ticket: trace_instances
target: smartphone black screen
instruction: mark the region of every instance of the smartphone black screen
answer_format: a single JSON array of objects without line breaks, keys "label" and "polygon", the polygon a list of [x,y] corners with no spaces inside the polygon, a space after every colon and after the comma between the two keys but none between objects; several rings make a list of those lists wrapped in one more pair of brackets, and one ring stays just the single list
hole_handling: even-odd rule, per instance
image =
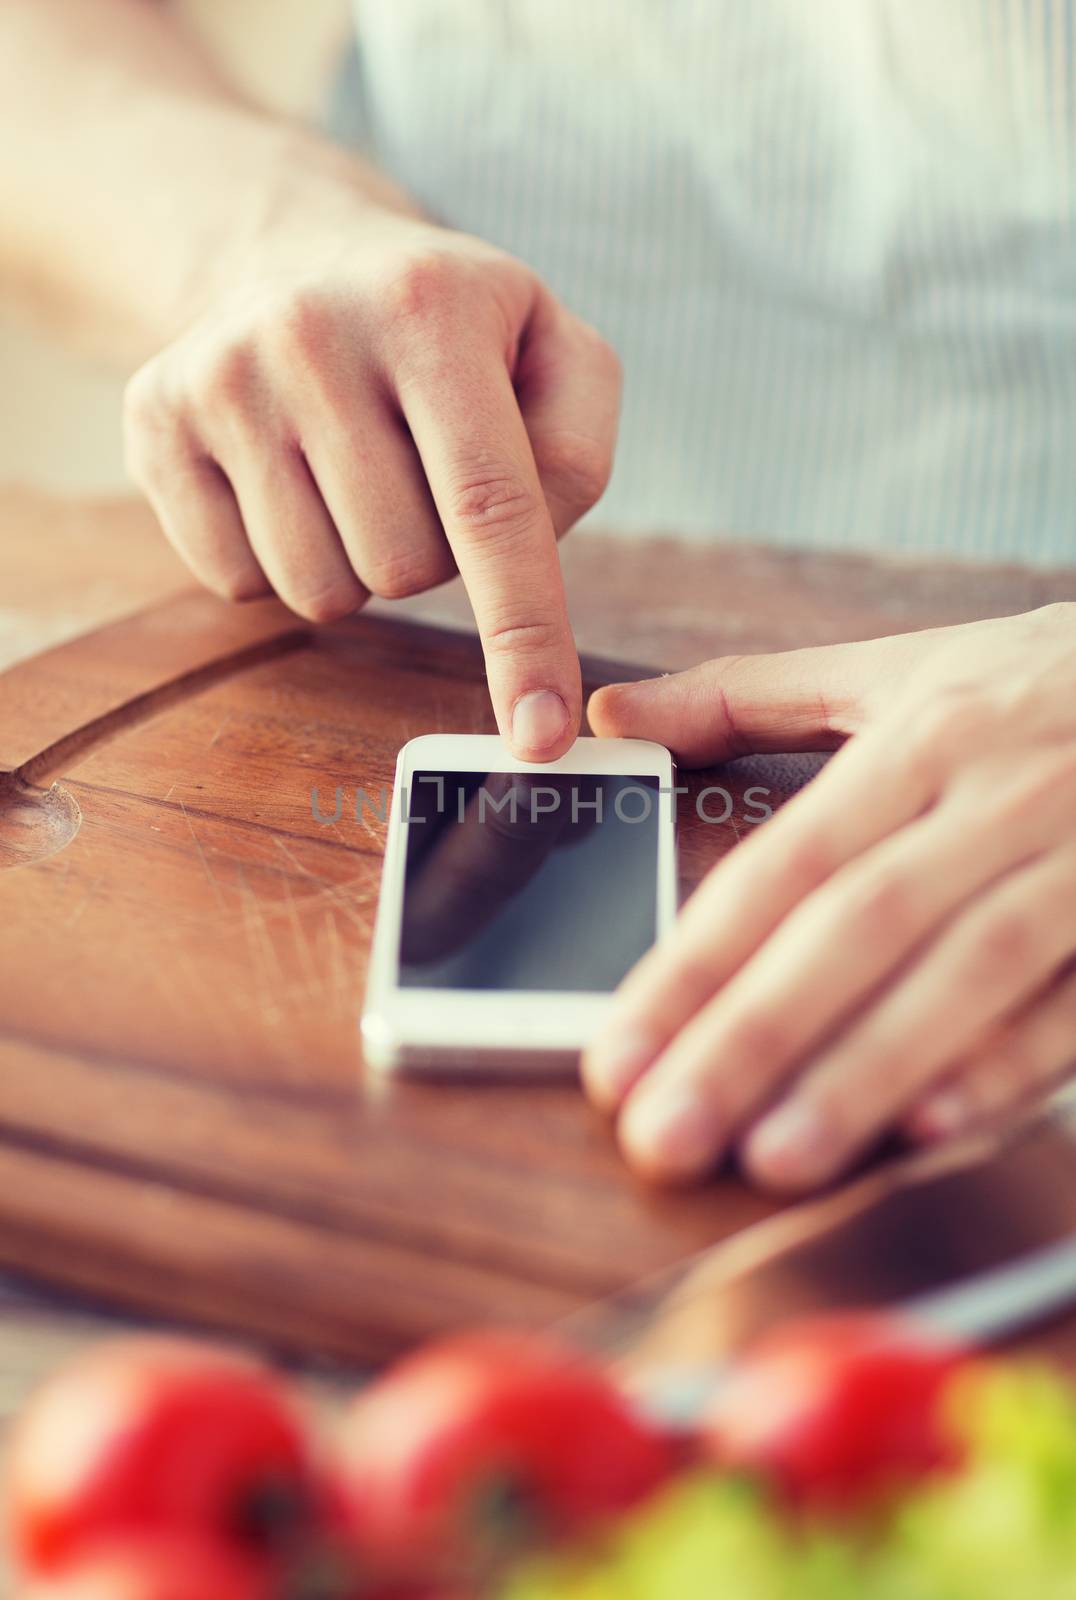
[{"label": "smartphone black screen", "polygon": [[653,942],[656,934],[660,798],[658,778],[620,775],[553,775],[422,771],[415,773],[407,796],[406,863],[398,979],[402,986],[458,990],[603,992],[612,990]]}]

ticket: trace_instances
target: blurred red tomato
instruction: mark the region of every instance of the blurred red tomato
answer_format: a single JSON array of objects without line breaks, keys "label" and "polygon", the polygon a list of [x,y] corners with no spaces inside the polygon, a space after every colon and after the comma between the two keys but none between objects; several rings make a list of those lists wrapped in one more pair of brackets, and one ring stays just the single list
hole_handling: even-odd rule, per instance
[{"label": "blurred red tomato", "polygon": [[559,1346],[520,1335],[483,1332],[438,1343],[406,1359],[354,1400],[341,1428],[340,1484],[360,1546],[379,1559],[413,1572],[484,1571],[488,1562],[537,1539],[549,1543],[629,1507],[658,1487],[673,1467],[672,1447],[634,1418],[617,1389],[605,1376]]},{"label": "blurred red tomato", "polygon": [[763,1339],[735,1366],[702,1426],[704,1452],[723,1466],[756,1475],[796,1505],[830,1510],[857,1509],[922,1476],[959,1466],[959,1452],[945,1422],[943,1395],[954,1372],[969,1360],[966,1352],[938,1342],[894,1317],[855,1314],[797,1322]]},{"label": "blurred red tomato", "polygon": [[228,1546],[216,1541],[162,1537],[88,1548],[81,1557],[55,1575],[40,1578],[20,1594],[19,1600],[270,1600],[276,1591],[272,1588],[264,1565],[246,1558]]},{"label": "blurred red tomato", "polygon": [[28,1572],[52,1571],[88,1544],[158,1530],[229,1541],[238,1552],[265,1550],[287,1540],[312,1514],[314,1478],[302,1420],[272,1373],[227,1351],[186,1341],[149,1339],[103,1345],[43,1385],[14,1431],[6,1484],[12,1546]]}]

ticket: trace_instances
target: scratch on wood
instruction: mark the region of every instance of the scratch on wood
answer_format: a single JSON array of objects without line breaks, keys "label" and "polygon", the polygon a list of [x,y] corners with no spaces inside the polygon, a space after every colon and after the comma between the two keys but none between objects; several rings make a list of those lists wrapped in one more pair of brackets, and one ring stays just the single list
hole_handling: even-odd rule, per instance
[{"label": "scratch on wood", "polygon": [[102,880],[100,876],[93,879],[86,888],[83,894],[65,921],[65,926],[69,929],[74,927],[80,919],[86,908],[93,898]]},{"label": "scratch on wood", "polygon": [[275,945],[267,929],[258,898],[251,886],[241,863],[237,863],[237,870],[240,904],[245,934],[251,951],[255,970],[264,980],[265,997],[261,1005],[262,1014],[274,1025],[281,1020],[283,1013],[278,996],[287,976]]},{"label": "scratch on wood", "polygon": [[285,875],[282,879],[285,905],[292,934],[292,942],[295,953],[295,976],[300,977],[309,993],[315,995],[321,986],[321,976],[315,955],[312,949],[308,933],[298,912],[292,892],[290,879]]},{"label": "scratch on wood", "polygon": [[210,740],[207,748],[212,749],[220,739],[225,729],[233,719],[233,713],[229,711],[225,713],[216,731]]},{"label": "scratch on wood", "polygon": [[370,896],[364,896],[361,902],[353,895],[349,896],[346,884],[334,884],[320,878],[295,856],[288,842],[279,836],[274,836],[274,842],[294,872],[316,885],[321,895],[333,906],[349,917],[361,931],[365,931],[365,924],[358,914],[357,906],[367,901]]},{"label": "scratch on wood", "polygon": [[326,963],[328,980],[334,992],[342,992],[347,979],[345,963],[345,945],[339,929],[337,918],[334,914],[330,914],[323,923],[323,941],[326,948]]},{"label": "scratch on wood", "polygon": [[194,828],[192,821],[181,799],[179,805],[202,865],[206,877],[211,886],[219,907],[223,908],[224,902],[220,886],[210,867],[202,845]]}]

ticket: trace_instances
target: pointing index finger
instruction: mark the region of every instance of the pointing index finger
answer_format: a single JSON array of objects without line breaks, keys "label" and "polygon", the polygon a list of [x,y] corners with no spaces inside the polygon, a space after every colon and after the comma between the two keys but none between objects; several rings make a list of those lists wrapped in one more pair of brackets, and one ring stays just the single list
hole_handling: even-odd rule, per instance
[{"label": "pointing index finger", "polygon": [[490,348],[467,351],[416,379],[399,398],[425,469],[433,497],[472,606],[483,645],[492,700],[500,731],[520,759],[539,761],[554,759],[567,749],[577,733],[581,711],[580,668],[568,617],[553,523],[542,492],[526,429],[502,354]]}]

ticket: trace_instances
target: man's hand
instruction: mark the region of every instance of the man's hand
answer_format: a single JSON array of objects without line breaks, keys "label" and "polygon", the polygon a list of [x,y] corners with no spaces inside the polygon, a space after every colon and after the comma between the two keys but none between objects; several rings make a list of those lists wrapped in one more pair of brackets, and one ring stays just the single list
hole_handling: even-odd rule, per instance
[{"label": "man's hand", "polygon": [[758,1180],[786,1191],[810,1188],[835,1177],[882,1133],[898,1126],[923,1137],[957,1132],[1041,1094],[1076,1064],[1076,604],[1060,604],[1020,617],[780,656],[721,659],[672,677],[597,691],[589,715],[597,733],[661,739],[689,766],[756,751],[827,749],[854,735],[807,788],[714,869],[687,906],[673,934],[642,961],[620,990],[613,1022],[586,1055],[584,1078],[597,1103],[620,1111],[620,1138],[629,1159],[648,1175],[677,1180],[700,1176],[734,1145]]},{"label": "man's hand", "polygon": [[[26,296],[57,328],[103,356],[144,362],[128,387],[125,428],[130,473],[148,495],[168,537],[199,578],[229,598],[275,592],[308,619],[341,618],[374,594],[403,597],[462,573],[481,633],[498,727],[519,757],[543,761],[563,753],[579,727],[580,673],[564,599],[555,539],[598,499],[609,476],[619,408],[619,364],[607,343],[558,303],[529,269],[497,249],[427,222],[410,198],[360,156],[253,105],[228,84],[175,7],[122,0],[3,0],[0,20],[0,286]],[[78,162],[56,130],[56,106],[78,134]]]},{"label": "man's hand", "polygon": [[283,267],[271,255],[251,278],[136,374],[127,390],[126,433],[130,472],[149,497],[169,539],[199,578],[220,594],[239,600],[274,590],[290,607],[311,620],[337,619],[359,608],[369,596],[406,597],[461,572],[481,632],[497,724],[519,758],[549,760],[568,748],[578,729],[581,699],[579,667],[565,604],[556,540],[602,494],[610,469],[618,414],[619,372],[615,355],[596,333],[562,308],[529,269],[496,249],[409,217],[364,212],[350,237],[289,237]]}]

